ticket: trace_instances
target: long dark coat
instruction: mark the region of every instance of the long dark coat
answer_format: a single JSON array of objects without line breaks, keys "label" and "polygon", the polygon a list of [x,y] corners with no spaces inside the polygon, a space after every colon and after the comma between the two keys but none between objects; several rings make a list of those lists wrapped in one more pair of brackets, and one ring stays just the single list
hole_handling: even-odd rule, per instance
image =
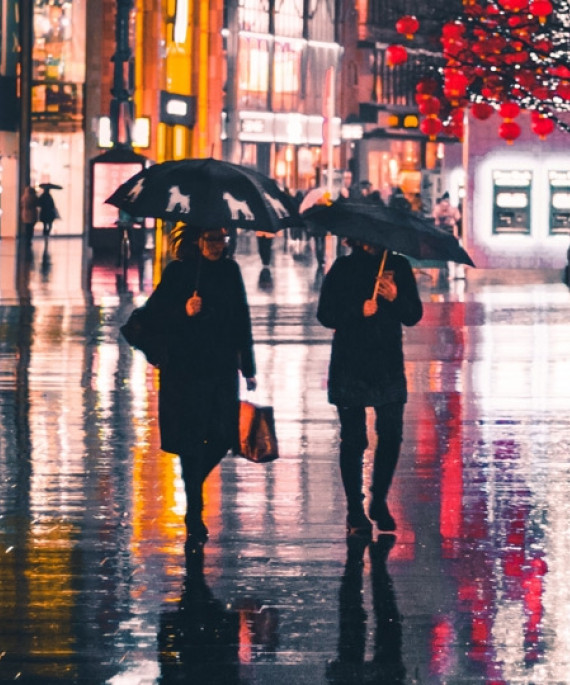
[{"label": "long dark coat", "polygon": [[[149,298],[145,306],[148,318],[160,331],[165,344],[160,361],[159,418],[162,450],[178,454],[190,452],[194,446],[206,440],[213,440],[226,450],[235,445],[237,440],[239,412],[239,369],[245,377],[254,377],[255,369],[250,314],[240,269],[236,262],[226,258],[211,262],[201,256],[182,261],[172,261],[165,269],[159,284]],[[202,311],[190,318],[185,311],[186,301],[196,290],[202,299]]]},{"label": "long dark coat", "polygon": [[392,402],[407,402],[407,393],[402,338],[402,325],[413,326],[422,318],[423,309],[410,263],[403,257],[389,252],[385,266],[385,274],[393,277],[399,293],[393,303],[378,297],[378,312],[372,317],[363,317],[363,303],[372,296],[381,257],[371,255],[356,247],[350,256],[338,258],[324,279],[318,306],[317,317],[321,324],[334,330],[329,372],[328,398],[331,403],[340,406],[377,406]]}]

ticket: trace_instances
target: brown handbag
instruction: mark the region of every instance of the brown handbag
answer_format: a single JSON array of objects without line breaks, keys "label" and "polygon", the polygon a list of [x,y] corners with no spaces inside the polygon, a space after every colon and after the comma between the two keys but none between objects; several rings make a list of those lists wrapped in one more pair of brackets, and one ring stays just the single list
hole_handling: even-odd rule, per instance
[{"label": "brown handbag", "polygon": [[274,418],[273,407],[269,406],[261,406],[245,400],[240,400],[239,427],[239,449],[237,454],[255,463],[265,463],[273,461],[279,457]]}]

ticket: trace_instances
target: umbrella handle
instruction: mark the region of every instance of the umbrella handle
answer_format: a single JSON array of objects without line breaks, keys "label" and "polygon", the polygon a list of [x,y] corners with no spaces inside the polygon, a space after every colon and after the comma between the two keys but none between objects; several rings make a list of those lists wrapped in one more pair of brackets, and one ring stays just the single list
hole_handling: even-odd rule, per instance
[{"label": "umbrella handle", "polygon": [[384,269],[387,257],[387,250],[384,251],[382,258],[377,275],[375,281],[375,285],[373,294],[371,299],[376,299],[378,295],[379,282],[383,274]]}]

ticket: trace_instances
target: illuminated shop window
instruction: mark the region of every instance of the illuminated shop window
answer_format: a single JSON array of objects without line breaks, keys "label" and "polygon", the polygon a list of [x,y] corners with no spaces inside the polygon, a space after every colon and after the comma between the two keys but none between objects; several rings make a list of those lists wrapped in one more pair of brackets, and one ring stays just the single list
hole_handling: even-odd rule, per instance
[{"label": "illuminated shop window", "polygon": [[570,171],[549,171],[549,178],[550,200],[550,216],[549,231],[551,235],[570,234]]},{"label": "illuminated shop window", "polygon": [[269,4],[268,0],[239,0],[238,22],[240,31],[245,31],[264,34],[269,32]]},{"label": "illuminated shop window", "polygon": [[273,108],[277,111],[297,111],[299,104],[301,57],[301,45],[295,43],[276,41],[275,45],[274,60],[274,71]]},{"label": "illuminated shop window", "polygon": [[252,109],[265,109],[267,105],[269,62],[269,45],[266,39],[244,36],[240,36],[239,62],[238,69],[238,101],[240,107]]}]

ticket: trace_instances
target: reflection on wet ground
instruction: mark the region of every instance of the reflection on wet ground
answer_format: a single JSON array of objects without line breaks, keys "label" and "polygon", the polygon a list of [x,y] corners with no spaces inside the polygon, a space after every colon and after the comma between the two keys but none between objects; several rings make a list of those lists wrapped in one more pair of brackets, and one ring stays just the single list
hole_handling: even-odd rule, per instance
[{"label": "reflection on wet ground", "polygon": [[306,246],[276,239],[270,276],[260,279],[261,265],[252,239],[242,234],[237,257],[243,269],[255,326],[259,388],[254,399],[274,405],[282,458],[262,467],[229,455],[207,483],[206,519],[212,535],[203,555],[184,556],[183,494],[177,459],[158,450],[156,373],[118,337],[118,326],[152,287],[151,260],[129,267],[126,284],[118,280],[116,264],[84,261],[79,240],[53,239],[47,249],[38,241],[26,269],[7,277],[10,244],[0,243],[0,636],[0,682],[37,683],[335,684],[474,683],[555,685],[570,682],[569,562],[570,466],[570,295],[563,283],[502,286],[456,282],[439,290],[426,274],[419,274],[425,309],[424,322],[405,333],[410,391],[402,456],[390,500],[398,525],[397,537],[384,536],[367,546],[347,545],[344,538],[344,503],[337,465],[338,425],[325,393],[330,335],[315,322],[314,311],[321,277]]}]

